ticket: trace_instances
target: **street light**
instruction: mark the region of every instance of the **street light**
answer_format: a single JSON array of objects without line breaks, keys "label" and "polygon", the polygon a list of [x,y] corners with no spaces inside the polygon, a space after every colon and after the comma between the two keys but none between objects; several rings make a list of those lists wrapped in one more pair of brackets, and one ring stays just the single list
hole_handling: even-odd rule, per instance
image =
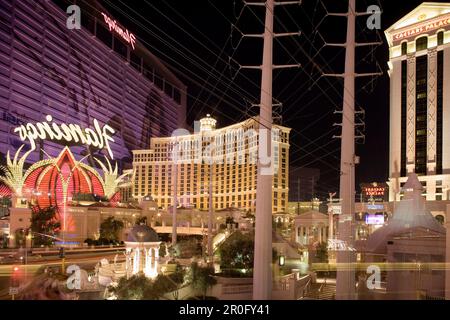
[{"label": "street light", "polygon": [[285,257],[286,256],[282,255],[280,256],[279,257],[279,266],[284,266],[285,264]]},{"label": "street light", "polygon": [[18,294],[21,280],[21,271],[19,267],[15,266],[14,265],[12,274],[11,276],[9,292],[12,297],[11,299],[13,300],[15,299],[15,295]]}]

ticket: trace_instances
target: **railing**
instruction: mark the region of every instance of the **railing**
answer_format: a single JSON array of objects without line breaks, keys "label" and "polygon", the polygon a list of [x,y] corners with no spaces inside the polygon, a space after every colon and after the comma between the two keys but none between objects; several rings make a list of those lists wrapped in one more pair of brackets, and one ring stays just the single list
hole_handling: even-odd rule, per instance
[{"label": "railing", "polygon": [[423,300],[445,300],[445,297],[437,296],[433,296],[429,295],[426,293],[424,294],[420,294],[420,299]]},{"label": "railing", "polygon": [[222,293],[225,294],[235,294],[252,293],[253,291],[253,285],[249,285],[245,284],[246,285],[226,285],[222,287]]}]

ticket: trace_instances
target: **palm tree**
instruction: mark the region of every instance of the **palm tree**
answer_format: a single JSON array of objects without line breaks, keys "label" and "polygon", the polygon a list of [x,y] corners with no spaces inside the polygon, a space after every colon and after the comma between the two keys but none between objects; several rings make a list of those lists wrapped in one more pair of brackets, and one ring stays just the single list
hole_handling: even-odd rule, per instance
[{"label": "palm tree", "polygon": [[206,297],[207,290],[213,286],[217,283],[216,279],[212,276],[214,273],[214,269],[211,267],[205,267],[199,266],[197,262],[193,262],[191,265],[190,276],[190,280],[192,288],[201,292],[204,301]]},{"label": "palm tree", "polygon": [[100,228],[100,238],[102,238],[106,239],[110,241],[118,241],[119,236],[119,232],[124,228],[124,223],[120,220],[115,219],[113,216],[110,216],[101,223]]},{"label": "palm tree", "polygon": [[122,277],[116,287],[108,287],[108,291],[116,296],[118,300],[157,300],[160,295],[154,288],[152,281],[143,274],[134,275],[128,279],[126,277]]},{"label": "palm tree", "polygon": [[56,215],[57,214],[56,207],[52,207],[42,208],[35,206],[32,210],[31,224],[30,228],[34,235],[34,244],[39,246],[40,245],[51,245],[53,242],[53,238],[61,227],[61,223],[57,220]]}]

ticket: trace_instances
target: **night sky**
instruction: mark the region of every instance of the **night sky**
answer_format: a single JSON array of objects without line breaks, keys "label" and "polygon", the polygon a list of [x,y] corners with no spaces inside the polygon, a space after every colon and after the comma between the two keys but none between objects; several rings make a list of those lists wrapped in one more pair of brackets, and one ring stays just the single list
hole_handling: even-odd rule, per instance
[{"label": "night sky", "polygon": [[[250,104],[259,103],[261,71],[251,70],[237,71],[239,65],[261,65],[263,39],[243,37],[241,33],[263,33],[264,7],[244,7],[241,0],[151,1],[121,1],[103,0],[103,5],[109,10],[157,56],[167,64],[188,86],[187,123],[192,126],[194,121],[209,113],[217,119],[219,127],[226,126],[258,113],[258,109]],[[304,0],[302,6],[294,5],[276,7],[275,13],[275,32],[302,32],[301,36],[277,38],[274,45],[274,64],[302,64],[301,68],[274,71],[274,99],[282,103],[282,124],[291,128],[291,166],[312,167],[321,169],[321,176],[316,192],[323,200],[330,191],[339,191],[339,178],[340,140],[331,138],[340,134],[340,128],[332,125],[341,122],[340,114],[333,114],[342,107],[343,80],[321,77],[321,71],[328,73],[344,73],[344,48],[323,47],[324,42],[345,42],[346,28],[346,18],[326,16],[326,12],[346,12],[348,1],[324,0]],[[383,31],[424,1],[413,0],[403,1],[357,0],[357,10],[363,13],[370,4],[382,5],[382,29],[377,32],[366,27],[366,17],[358,17],[357,22],[357,42],[382,40],[384,45],[357,49],[357,72],[375,72],[382,68],[383,76],[375,78],[365,78],[356,82],[356,105],[365,110],[365,143],[357,145],[357,154],[362,160],[356,171],[356,184],[375,181],[383,182],[388,179],[389,91],[389,79],[387,72],[388,50]]]}]

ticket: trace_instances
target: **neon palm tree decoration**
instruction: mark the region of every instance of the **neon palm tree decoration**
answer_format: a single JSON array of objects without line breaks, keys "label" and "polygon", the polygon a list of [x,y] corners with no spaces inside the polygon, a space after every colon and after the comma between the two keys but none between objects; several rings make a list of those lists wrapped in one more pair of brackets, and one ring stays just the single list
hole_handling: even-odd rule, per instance
[{"label": "neon palm tree decoration", "polygon": [[18,196],[22,196],[22,190],[26,176],[24,173],[23,169],[25,161],[28,156],[33,150],[26,151],[23,156],[19,160],[18,157],[24,145],[21,145],[15,154],[15,155],[12,161],[8,149],[7,154],[7,166],[0,166],[1,169],[5,172],[5,176],[0,177],[0,181],[2,181]]},{"label": "neon palm tree decoration", "polygon": [[109,200],[113,197],[117,190],[120,184],[123,180],[129,173],[125,173],[119,176],[118,177],[118,172],[117,161],[115,164],[114,170],[109,160],[105,155],[105,157],[108,167],[106,165],[96,158],[94,158],[101,167],[103,171],[104,175],[103,182],[105,195]]}]

